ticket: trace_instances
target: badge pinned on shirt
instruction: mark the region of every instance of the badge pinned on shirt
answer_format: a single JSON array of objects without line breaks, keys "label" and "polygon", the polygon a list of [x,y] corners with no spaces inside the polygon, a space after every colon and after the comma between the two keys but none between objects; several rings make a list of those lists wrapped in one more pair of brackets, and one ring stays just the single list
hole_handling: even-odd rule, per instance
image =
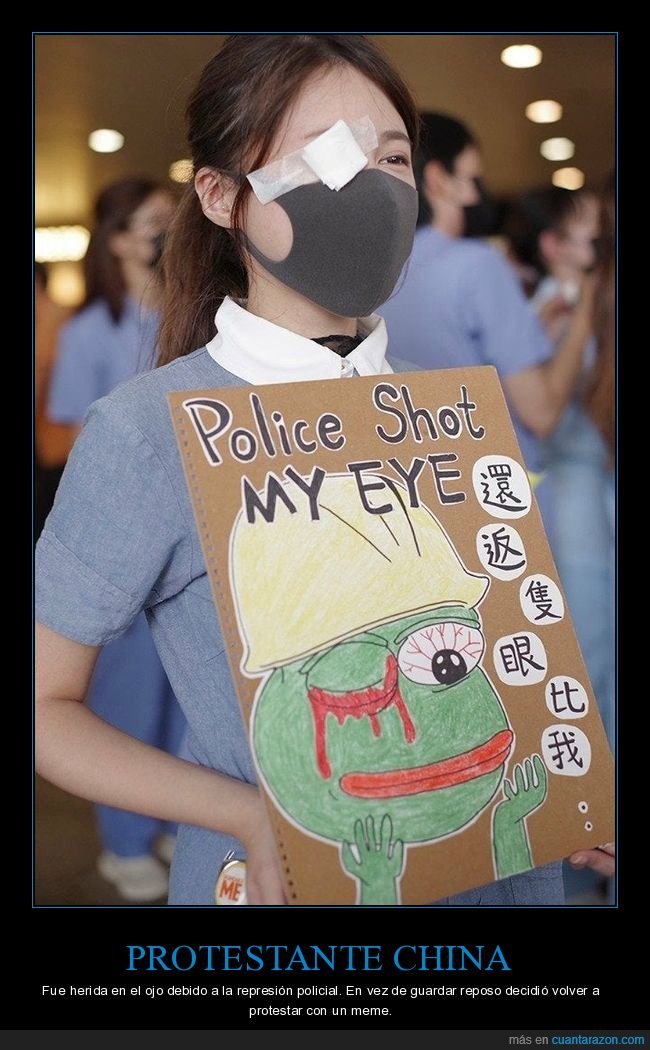
[{"label": "badge pinned on shirt", "polygon": [[218,876],[215,887],[215,904],[220,905],[239,905],[246,904],[246,891],[245,886],[246,864],[244,860],[235,857],[234,851],[230,851],[225,857]]}]

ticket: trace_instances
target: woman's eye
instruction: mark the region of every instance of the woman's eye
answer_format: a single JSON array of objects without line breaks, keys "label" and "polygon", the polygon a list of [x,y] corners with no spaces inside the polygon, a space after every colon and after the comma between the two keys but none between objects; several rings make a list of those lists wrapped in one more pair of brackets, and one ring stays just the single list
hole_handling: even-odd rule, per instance
[{"label": "woman's eye", "polygon": [[381,163],[393,164],[408,167],[410,167],[410,161],[408,157],[399,154],[395,154],[382,158]]},{"label": "woman's eye", "polygon": [[410,634],[401,645],[398,654],[398,662],[401,672],[410,680],[418,684],[435,685],[452,685],[467,676],[479,662],[484,649],[484,639],[480,630],[453,622],[445,622],[422,627]]}]

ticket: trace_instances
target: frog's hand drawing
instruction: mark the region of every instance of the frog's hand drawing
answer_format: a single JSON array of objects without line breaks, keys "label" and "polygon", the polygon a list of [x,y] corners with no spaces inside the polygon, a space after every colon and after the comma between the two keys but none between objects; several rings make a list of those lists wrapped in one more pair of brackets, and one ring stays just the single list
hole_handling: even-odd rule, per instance
[{"label": "frog's hand drawing", "polygon": [[495,877],[501,879],[534,867],[526,822],[527,817],[544,803],[548,790],[548,777],[545,765],[539,755],[535,755],[514,766],[509,778],[503,778],[503,801],[499,802],[493,811],[493,854]]}]

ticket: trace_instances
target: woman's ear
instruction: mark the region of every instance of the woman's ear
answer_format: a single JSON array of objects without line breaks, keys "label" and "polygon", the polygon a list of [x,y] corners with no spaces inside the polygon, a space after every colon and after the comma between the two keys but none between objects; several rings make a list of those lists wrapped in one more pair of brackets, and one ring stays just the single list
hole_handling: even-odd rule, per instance
[{"label": "woman's ear", "polygon": [[554,230],[549,229],[541,232],[538,239],[538,251],[543,261],[548,265],[554,265],[561,261],[562,257],[562,242],[558,235]]},{"label": "woman's ear", "polygon": [[423,188],[428,199],[438,197],[443,190],[445,184],[444,180],[448,173],[442,164],[436,160],[429,160],[424,167],[423,176]]},{"label": "woman's ear", "polygon": [[232,228],[232,210],[237,191],[237,186],[233,180],[209,167],[203,167],[195,174],[194,185],[204,214],[212,222],[224,228]]},{"label": "woman's ear", "polygon": [[127,231],[121,231],[111,235],[108,241],[108,247],[111,254],[118,259],[122,259],[129,254],[129,235]]}]

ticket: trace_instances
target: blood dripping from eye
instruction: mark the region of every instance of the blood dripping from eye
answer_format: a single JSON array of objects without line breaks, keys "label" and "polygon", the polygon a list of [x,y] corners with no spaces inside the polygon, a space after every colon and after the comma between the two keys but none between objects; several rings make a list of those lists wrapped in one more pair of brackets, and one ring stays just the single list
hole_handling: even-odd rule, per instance
[{"label": "blood dripping from eye", "polygon": [[339,693],[331,693],[317,687],[308,688],[308,697],[311,704],[315,730],[316,754],[317,765],[320,775],[324,778],[329,778],[332,772],[327,753],[326,730],[326,719],[328,714],[333,714],[341,726],[349,716],[358,720],[365,716],[369,718],[374,736],[379,737],[381,733],[381,727],[377,715],[391,705],[396,706],[402,725],[406,742],[413,743],[416,735],[414,726],[398,686],[398,665],[396,657],[390,653],[386,659],[384,679],[382,686]]}]

